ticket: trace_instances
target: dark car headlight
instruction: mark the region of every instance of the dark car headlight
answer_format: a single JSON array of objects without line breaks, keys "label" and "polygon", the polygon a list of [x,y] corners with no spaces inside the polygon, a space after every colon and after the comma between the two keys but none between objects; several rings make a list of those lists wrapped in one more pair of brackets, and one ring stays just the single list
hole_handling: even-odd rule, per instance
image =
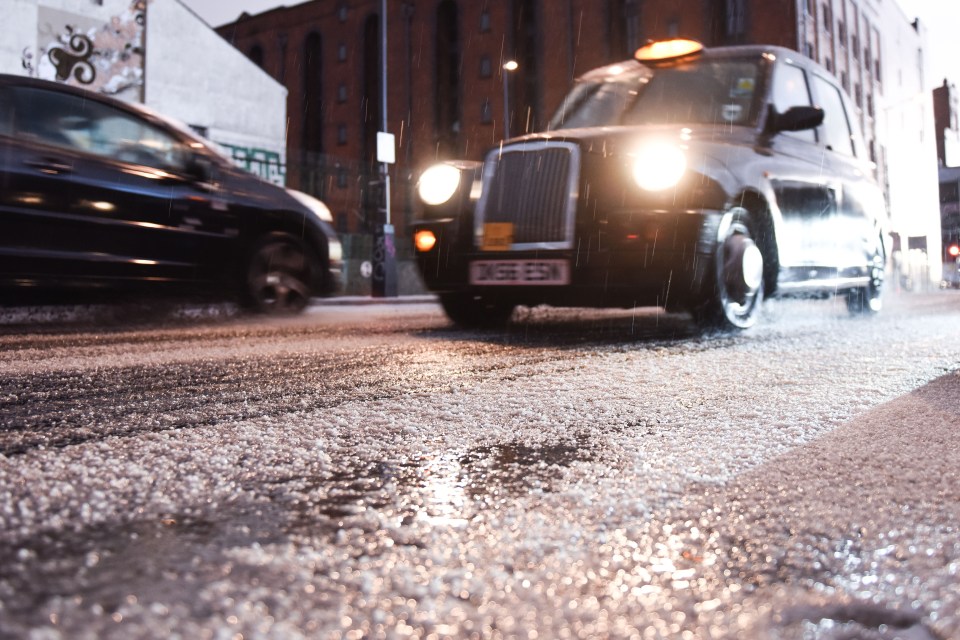
[{"label": "dark car headlight", "polygon": [[333,216],[328,207],[320,200],[306,193],[288,188],[285,190],[320,220],[330,226],[331,231],[327,234],[328,250],[328,255],[331,263],[340,263],[342,259],[342,247],[340,242],[336,235],[332,233]]}]

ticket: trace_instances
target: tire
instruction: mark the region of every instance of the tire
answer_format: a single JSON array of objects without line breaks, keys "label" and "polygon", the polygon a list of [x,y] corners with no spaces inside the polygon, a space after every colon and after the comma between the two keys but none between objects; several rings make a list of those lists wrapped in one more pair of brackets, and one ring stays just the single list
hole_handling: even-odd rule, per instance
[{"label": "tire", "polygon": [[763,299],[764,281],[764,257],[755,239],[756,227],[750,213],[745,209],[738,207],[726,212],[721,218],[708,288],[700,305],[694,309],[694,318],[704,327],[724,330],[747,329],[755,323]]},{"label": "tire", "polygon": [[311,293],[311,285],[314,269],[311,258],[303,244],[293,237],[277,236],[266,238],[258,243],[250,256],[246,270],[244,295],[247,305],[258,312],[273,315],[291,315],[301,312],[308,304]]},{"label": "tire", "polygon": [[876,254],[870,266],[870,280],[867,286],[854,289],[846,294],[846,304],[851,315],[858,316],[874,316],[882,309],[882,292],[884,277],[883,257]]},{"label": "tire", "polygon": [[509,320],[513,313],[515,305],[477,295],[465,293],[446,293],[439,295],[439,300],[444,311],[450,320],[457,325],[466,328],[490,328],[504,326]]}]

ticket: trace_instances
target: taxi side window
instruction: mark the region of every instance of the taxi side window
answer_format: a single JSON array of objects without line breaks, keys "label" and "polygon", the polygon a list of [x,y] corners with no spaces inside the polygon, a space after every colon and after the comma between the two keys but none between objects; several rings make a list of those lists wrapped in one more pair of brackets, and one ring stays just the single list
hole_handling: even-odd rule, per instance
[{"label": "taxi side window", "polygon": [[[787,63],[781,63],[775,70],[772,92],[772,104],[776,111],[781,114],[786,112],[790,108],[796,106],[811,106],[811,101],[805,73],[800,67]],[[813,129],[798,131],[786,131],[781,133],[804,141],[816,142],[815,133]]]},{"label": "taxi side window", "polygon": [[836,87],[822,78],[814,75],[813,80],[820,107],[824,109],[824,121],[820,128],[825,146],[829,149],[848,156],[855,156],[852,131],[841,94]]},{"label": "taxi side window", "polygon": [[170,171],[183,171],[189,154],[181,142],[166,132],[126,112],[77,96],[40,89],[23,87],[16,90],[15,102],[17,114],[15,126],[16,135],[39,142],[124,162]]}]

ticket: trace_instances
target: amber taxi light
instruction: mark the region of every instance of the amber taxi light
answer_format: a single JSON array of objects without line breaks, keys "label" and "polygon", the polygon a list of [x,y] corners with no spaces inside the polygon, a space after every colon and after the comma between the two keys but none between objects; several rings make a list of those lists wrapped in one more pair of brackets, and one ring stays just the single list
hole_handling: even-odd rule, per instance
[{"label": "amber taxi light", "polygon": [[635,59],[642,63],[661,63],[675,61],[700,54],[704,47],[700,42],[692,40],[680,38],[651,42],[637,50],[634,55]]},{"label": "amber taxi light", "polygon": [[414,243],[417,250],[424,253],[430,251],[436,245],[437,239],[434,233],[428,230],[420,230],[414,234]]}]

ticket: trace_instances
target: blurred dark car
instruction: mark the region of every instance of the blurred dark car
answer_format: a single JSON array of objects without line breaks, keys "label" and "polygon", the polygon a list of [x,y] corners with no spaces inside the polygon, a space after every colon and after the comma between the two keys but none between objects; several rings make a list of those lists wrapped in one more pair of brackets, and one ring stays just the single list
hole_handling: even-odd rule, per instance
[{"label": "blurred dark car", "polygon": [[329,294],[339,286],[341,251],[328,209],[317,200],[266,182],[238,168],[216,148],[181,125],[141,107],[66,85],[0,74],[0,289],[3,303],[15,303],[37,292],[107,292],[109,297],[133,290],[154,293],[186,293],[236,299],[246,305],[269,314],[301,311],[311,296]]},{"label": "blurred dark car", "polygon": [[506,322],[516,305],[619,307],[654,306],[687,311],[706,326],[744,329],[754,323],[763,298],[777,295],[844,296],[852,313],[869,315],[879,310],[886,258],[885,203],[858,127],[856,110],[834,78],[816,63],[792,51],[778,47],[750,46],[705,49],[693,41],[674,40],[654,43],[638,50],[636,58],[589,72],[576,82],[546,131],[506,140],[488,153],[484,162],[454,161],[430,167],[419,179],[424,212],[413,228],[420,271],[452,320],[465,326]]}]

